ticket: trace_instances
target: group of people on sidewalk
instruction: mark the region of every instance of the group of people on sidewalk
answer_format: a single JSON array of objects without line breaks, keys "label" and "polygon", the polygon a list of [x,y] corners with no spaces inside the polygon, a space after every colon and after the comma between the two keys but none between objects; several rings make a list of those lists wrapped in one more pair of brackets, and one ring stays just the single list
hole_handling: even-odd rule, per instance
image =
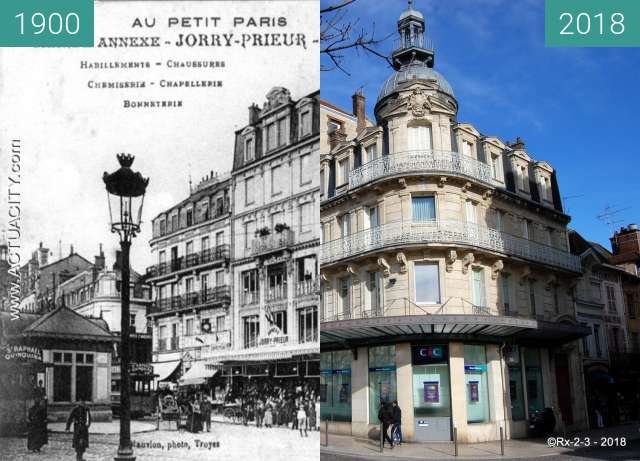
[{"label": "group of people on sidewalk", "polygon": [[382,444],[383,448],[386,440],[392,450],[394,446],[394,439],[396,439],[398,445],[402,443],[401,421],[402,417],[402,412],[396,400],[389,402],[382,400],[381,399],[378,414],[378,418],[381,423],[381,433]]}]

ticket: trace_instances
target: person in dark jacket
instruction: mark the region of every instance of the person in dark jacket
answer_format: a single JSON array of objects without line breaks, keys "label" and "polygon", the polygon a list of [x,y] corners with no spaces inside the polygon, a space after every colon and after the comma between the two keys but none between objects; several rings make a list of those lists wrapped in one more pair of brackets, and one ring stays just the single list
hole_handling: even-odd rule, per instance
[{"label": "person in dark jacket", "polygon": [[381,422],[382,426],[381,430],[383,435],[382,444],[384,449],[384,444],[385,440],[389,442],[390,448],[393,448],[393,442],[388,433],[389,428],[392,423],[393,425],[393,411],[391,407],[388,402],[381,400],[378,414],[378,418]]},{"label": "person in dark jacket", "polygon": [[209,396],[204,396],[200,406],[201,408],[201,412],[203,423],[203,431],[206,427],[206,432],[210,432],[211,424],[212,403],[211,402]]},{"label": "person in dark jacket", "polygon": [[82,461],[84,452],[89,445],[88,434],[89,434],[88,430],[91,424],[91,416],[89,408],[86,405],[84,401],[81,401],[77,406],[73,408],[66,422],[66,431],[68,431],[72,423],[74,424],[74,433],[72,446],[76,452],[76,458],[78,461]]},{"label": "person in dark jacket", "polygon": [[28,413],[28,433],[27,444],[28,450],[39,453],[42,446],[48,443],[47,416],[43,400],[37,398]]},{"label": "person in dark jacket", "polygon": [[392,405],[393,419],[393,424],[391,429],[392,439],[394,438],[393,436],[397,431],[398,437],[397,445],[402,444],[401,420],[402,416],[402,412],[398,404],[397,400],[394,400]]}]

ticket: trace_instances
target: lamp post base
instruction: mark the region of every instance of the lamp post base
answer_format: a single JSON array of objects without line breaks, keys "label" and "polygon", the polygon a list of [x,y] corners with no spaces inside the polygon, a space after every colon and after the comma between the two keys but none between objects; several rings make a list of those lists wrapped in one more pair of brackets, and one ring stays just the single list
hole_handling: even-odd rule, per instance
[{"label": "lamp post base", "polygon": [[114,458],[115,461],[135,461],[136,457],[134,456],[132,448],[128,447],[130,448],[119,448],[117,454]]}]

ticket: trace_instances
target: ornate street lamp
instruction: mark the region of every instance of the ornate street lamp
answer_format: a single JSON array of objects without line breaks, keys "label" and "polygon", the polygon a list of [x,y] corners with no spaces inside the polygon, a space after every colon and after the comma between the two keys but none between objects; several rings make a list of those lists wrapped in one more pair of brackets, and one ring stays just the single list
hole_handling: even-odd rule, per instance
[{"label": "ornate street lamp", "polygon": [[120,438],[116,461],[134,461],[130,428],[130,380],[129,374],[130,352],[130,269],[129,258],[132,239],[139,233],[145,192],[149,179],[143,178],[139,171],[135,173],[130,169],[135,157],[128,154],[120,154],[116,156],[122,168],[111,174],[104,172],[103,179],[108,195],[111,231],[119,234],[122,258],[121,265],[121,359],[120,368],[121,372],[120,413]]}]

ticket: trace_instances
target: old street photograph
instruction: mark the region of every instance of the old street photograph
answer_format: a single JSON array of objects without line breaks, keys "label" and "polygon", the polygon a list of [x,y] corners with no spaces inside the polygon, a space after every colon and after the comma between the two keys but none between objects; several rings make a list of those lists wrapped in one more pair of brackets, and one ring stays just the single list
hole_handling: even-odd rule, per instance
[{"label": "old street photograph", "polygon": [[[316,1],[201,2],[95,1],[95,39],[157,34],[157,48],[11,49],[0,49],[0,104],[15,111],[1,122],[1,174],[11,185],[3,195],[0,226],[0,460],[160,460],[211,459],[318,460],[320,443],[319,268],[319,132],[320,104]],[[226,47],[176,47],[175,34],[229,32],[297,36],[299,44],[276,47],[233,43]],[[42,72],[24,73],[36,61]],[[139,31],[140,23],[156,25],[153,30]]]},{"label": "old street photograph", "polygon": [[410,0],[382,2],[322,0],[321,5],[321,52],[320,165],[322,246],[320,264],[321,293],[320,424],[321,460],[390,459],[640,459],[640,324],[638,320],[640,249],[636,157],[624,133],[634,117],[638,95],[628,77],[639,56],[630,49],[553,49],[544,47],[544,2]]}]

